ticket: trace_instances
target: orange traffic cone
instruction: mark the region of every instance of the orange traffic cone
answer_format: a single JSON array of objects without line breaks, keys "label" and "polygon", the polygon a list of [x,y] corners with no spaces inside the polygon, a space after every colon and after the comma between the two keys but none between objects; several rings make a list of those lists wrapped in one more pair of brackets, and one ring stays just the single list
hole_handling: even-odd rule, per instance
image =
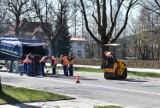
[{"label": "orange traffic cone", "polygon": [[76,83],[80,83],[80,80],[78,74],[76,77]]}]

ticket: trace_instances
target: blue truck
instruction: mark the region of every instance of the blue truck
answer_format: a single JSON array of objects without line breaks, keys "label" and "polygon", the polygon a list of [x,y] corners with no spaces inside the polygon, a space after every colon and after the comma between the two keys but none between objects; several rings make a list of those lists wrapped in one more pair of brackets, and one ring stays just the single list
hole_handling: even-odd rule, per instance
[{"label": "blue truck", "polygon": [[0,40],[0,59],[1,61],[5,61],[4,63],[6,68],[8,72],[20,73],[22,71],[23,67],[23,61],[26,57],[26,55],[30,52],[32,52],[33,57],[34,55],[33,62],[33,74],[36,75],[40,73],[40,67],[39,62],[42,57],[46,55],[48,55],[48,50],[46,44],[41,40],[25,39],[21,37],[23,36],[2,36]]}]

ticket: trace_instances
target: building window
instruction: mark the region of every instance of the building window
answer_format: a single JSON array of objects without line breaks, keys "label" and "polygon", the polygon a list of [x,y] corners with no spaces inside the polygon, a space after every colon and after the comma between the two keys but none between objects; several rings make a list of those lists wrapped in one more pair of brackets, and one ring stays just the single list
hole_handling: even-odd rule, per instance
[{"label": "building window", "polygon": [[78,51],[78,57],[81,57],[82,53],[81,55],[81,51]]},{"label": "building window", "polygon": [[80,46],[82,43],[83,42],[79,42],[76,44]]}]

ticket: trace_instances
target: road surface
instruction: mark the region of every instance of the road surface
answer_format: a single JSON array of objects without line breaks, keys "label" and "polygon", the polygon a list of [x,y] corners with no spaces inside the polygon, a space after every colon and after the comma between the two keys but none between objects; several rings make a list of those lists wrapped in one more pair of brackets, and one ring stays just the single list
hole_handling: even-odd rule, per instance
[{"label": "road surface", "polygon": [[[89,102],[91,103],[96,102],[100,102],[105,105],[109,103],[119,105],[124,107],[141,108],[159,108],[160,106],[160,81],[159,79],[147,78],[143,78],[130,76],[125,80],[107,80],[103,78],[103,73],[89,73],[75,72],[73,77],[69,76],[63,76],[63,74],[60,70],[57,75],[49,75],[46,77],[39,77],[41,76],[35,77],[21,76],[18,74],[14,73],[0,72],[1,79],[2,83],[8,84],[25,87],[40,90],[57,93],[63,94],[77,98],[83,100],[85,103],[85,100],[94,100]],[[79,74],[80,81],[81,82],[77,84],[75,80],[77,74],[78,76]]]}]

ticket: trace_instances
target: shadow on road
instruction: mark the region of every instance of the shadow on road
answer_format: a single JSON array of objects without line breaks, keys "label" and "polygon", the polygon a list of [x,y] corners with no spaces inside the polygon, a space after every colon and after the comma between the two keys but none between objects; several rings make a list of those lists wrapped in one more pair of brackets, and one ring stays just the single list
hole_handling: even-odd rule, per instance
[{"label": "shadow on road", "polygon": [[148,82],[148,81],[140,79],[135,79],[134,78],[130,79],[120,80],[121,81],[134,82]]},{"label": "shadow on road", "polygon": [[[47,74],[47,77],[59,78],[70,79],[76,79],[77,76],[67,76],[60,74],[53,75],[51,74]],[[97,80],[99,79],[92,78],[88,78],[83,76],[79,76],[80,80]]]}]

